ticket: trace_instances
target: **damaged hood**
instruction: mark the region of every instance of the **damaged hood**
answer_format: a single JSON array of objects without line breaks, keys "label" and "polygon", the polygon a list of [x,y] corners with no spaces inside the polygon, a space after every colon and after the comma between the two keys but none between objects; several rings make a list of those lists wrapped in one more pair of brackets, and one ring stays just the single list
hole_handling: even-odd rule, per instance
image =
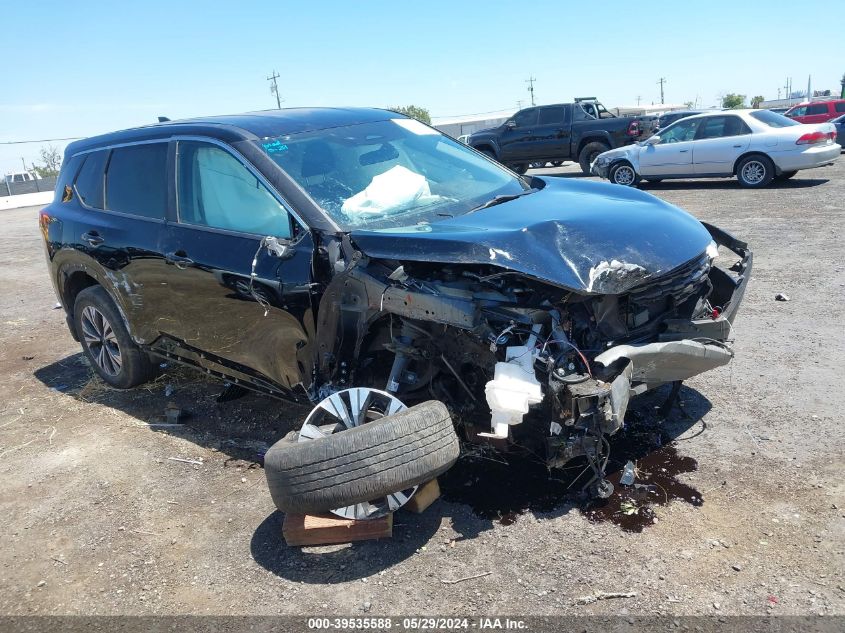
[{"label": "damaged hood", "polygon": [[351,238],[363,253],[373,258],[456,264],[485,264],[516,272],[581,293],[620,294],[670,271],[700,255],[706,250],[712,239],[705,227],[691,215],[651,195],[636,189],[603,183],[544,178],[545,187],[537,192],[485,209],[432,223],[392,229],[352,231]]}]

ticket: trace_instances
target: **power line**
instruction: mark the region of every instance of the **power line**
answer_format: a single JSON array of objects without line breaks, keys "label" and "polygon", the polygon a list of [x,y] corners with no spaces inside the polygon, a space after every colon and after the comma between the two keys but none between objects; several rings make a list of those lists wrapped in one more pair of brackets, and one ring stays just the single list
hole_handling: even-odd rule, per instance
[{"label": "power line", "polygon": [[664,84],[666,83],[666,79],[662,77],[661,77],[657,83],[660,84],[661,105],[665,103],[664,98]]},{"label": "power line", "polygon": [[13,141],[0,141],[0,145],[8,145],[25,144],[38,143],[57,142],[64,141],[79,140],[87,137],[68,137],[66,138],[45,139],[39,140]]},{"label": "power line", "polygon": [[531,105],[533,106],[535,105],[534,90],[534,83],[537,79],[531,76],[524,82],[529,84],[528,91],[530,93],[531,101]]},{"label": "power line", "polygon": [[274,70],[272,75],[266,78],[267,80],[272,82],[271,89],[271,93],[275,95],[277,103],[277,109],[281,109],[281,102],[279,93],[278,88],[277,79],[281,76]]}]

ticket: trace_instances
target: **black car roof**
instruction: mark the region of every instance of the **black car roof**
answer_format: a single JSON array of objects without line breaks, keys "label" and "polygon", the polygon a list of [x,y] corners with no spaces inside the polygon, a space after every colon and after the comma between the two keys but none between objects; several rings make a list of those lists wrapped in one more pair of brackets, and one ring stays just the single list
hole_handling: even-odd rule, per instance
[{"label": "black car roof", "polygon": [[66,152],[69,156],[81,151],[128,142],[166,138],[176,134],[187,134],[209,136],[228,142],[258,139],[394,118],[406,118],[402,115],[388,110],[372,108],[290,108],[229,115],[202,117],[157,123],[146,126],[117,131],[80,140],[68,145]]}]

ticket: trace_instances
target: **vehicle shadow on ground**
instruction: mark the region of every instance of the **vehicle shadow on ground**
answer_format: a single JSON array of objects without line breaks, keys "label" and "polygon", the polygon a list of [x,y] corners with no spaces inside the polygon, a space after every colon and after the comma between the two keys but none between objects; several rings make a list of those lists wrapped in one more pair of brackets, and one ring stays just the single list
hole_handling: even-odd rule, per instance
[{"label": "vehicle shadow on ground", "polygon": [[[642,190],[646,191],[699,190],[747,190],[735,179],[705,180],[697,180],[666,180],[659,182],[642,182],[637,186]],[[830,179],[820,178],[795,178],[783,181],[777,180],[768,185],[767,189],[804,189],[818,186],[828,183]]]},{"label": "vehicle shadow on ground", "polygon": [[[249,546],[255,562],[279,577],[307,583],[338,583],[385,574],[385,580],[391,580],[390,568],[425,548],[448,548],[447,540],[459,541],[479,538],[499,525],[509,525],[528,512],[539,518],[552,518],[589,508],[578,493],[591,475],[581,460],[551,472],[535,457],[502,455],[469,450],[440,480],[443,496],[421,515],[400,511],[394,515],[393,539],[311,548],[288,547],[281,537],[283,513],[274,511],[255,529]],[[301,423],[310,408],[285,403],[253,393],[232,402],[217,403],[224,385],[187,368],[169,368],[152,382],[133,390],[115,390],[96,377],[81,352],[35,370],[34,376],[48,387],[79,401],[115,408],[136,419],[139,426],[163,422],[164,408],[171,402],[191,415],[176,427],[149,427],[149,431],[176,436],[227,455],[226,466],[234,462],[247,467],[260,467],[265,449]],[[617,483],[626,461],[648,460],[682,435],[688,440],[703,431],[710,402],[696,390],[685,386],[679,392],[679,402],[666,417],[657,411],[668,395],[668,386],[633,400],[626,419],[626,429],[612,438],[607,478]],[[438,537],[442,525],[452,528]],[[660,466],[673,468],[671,458]],[[619,512],[606,513],[612,522]]]},{"label": "vehicle shadow on ground", "polygon": [[[98,404],[115,409],[135,418],[137,425],[150,431],[182,438],[203,447],[219,451],[227,457],[227,467],[233,461],[243,462],[244,466],[259,467],[267,448],[300,424],[310,409],[250,392],[238,399],[226,402],[216,401],[225,388],[225,384],[186,367],[171,366],[162,371],[153,381],[133,389],[123,390],[112,388],[97,377],[89,365],[86,357],[81,352],[33,371],[34,376],[48,387],[78,401]],[[168,405],[174,405],[183,413],[177,425],[169,425],[164,412]]]}]

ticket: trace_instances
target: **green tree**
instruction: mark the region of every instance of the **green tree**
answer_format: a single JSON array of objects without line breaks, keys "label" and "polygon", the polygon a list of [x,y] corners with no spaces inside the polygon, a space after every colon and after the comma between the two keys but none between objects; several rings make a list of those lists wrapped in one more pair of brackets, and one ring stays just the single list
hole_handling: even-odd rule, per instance
[{"label": "green tree", "polygon": [[722,107],[726,109],[737,109],[745,107],[745,103],[746,95],[728,93],[722,97]]},{"label": "green tree", "polygon": [[431,117],[429,112],[427,109],[413,105],[407,106],[399,106],[387,108],[390,110],[416,119],[422,122],[431,125]]},{"label": "green tree", "polygon": [[766,99],[762,96],[757,96],[753,97],[751,101],[751,107],[756,109],[760,107],[761,102],[765,100]]},{"label": "green tree", "polygon": [[33,169],[43,178],[58,176],[62,160],[61,154],[56,146],[50,145],[40,149],[38,162],[33,164]]}]

